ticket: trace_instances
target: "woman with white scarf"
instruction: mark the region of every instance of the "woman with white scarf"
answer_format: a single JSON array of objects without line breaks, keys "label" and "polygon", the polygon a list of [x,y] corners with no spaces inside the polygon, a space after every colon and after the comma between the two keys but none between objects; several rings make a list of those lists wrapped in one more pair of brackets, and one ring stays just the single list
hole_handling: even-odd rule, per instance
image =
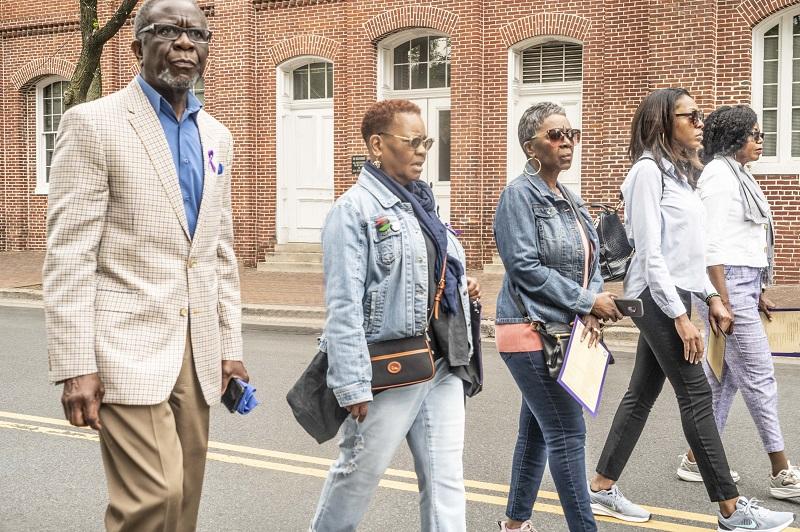
[{"label": "woman with white scarf", "polygon": [[[722,433],[737,390],[741,391],[770,460],[772,468],[768,488],[772,497],[784,499],[800,496],[800,469],[790,464],[784,451],[784,442],[778,418],[778,395],[771,352],[758,311],[771,320],[772,302],[764,295],[765,287],[772,285],[774,266],[774,223],[769,204],[747,165],[761,157],[765,135],[760,131],[755,111],[744,105],[721,107],[709,115],[705,122],[703,145],[703,158],[706,165],[698,182],[698,189],[706,211],[706,263],[709,277],[735,322],[726,340],[723,372],[719,381],[705,360],[704,367],[713,395],[713,408],[718,431]],[[702,481],[691,451],[684,457],[676,475],[687,481]],[[704,305],[698,305],[702,314]]]}]

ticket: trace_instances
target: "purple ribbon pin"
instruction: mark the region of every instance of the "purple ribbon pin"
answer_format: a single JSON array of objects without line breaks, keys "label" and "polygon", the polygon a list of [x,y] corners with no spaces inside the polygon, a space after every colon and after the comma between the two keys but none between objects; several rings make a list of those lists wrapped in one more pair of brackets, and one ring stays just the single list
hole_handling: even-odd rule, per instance
[{"label": "purple ribbon pin", "polygon": [[223,165],[221,162],[215,165],[214,158],[214,150],[208,150],[208,163],[212,171],[218,175],[223,174]]},{"label": "purple ribbon pin", "polygon": [[212,150],[208,150],[208,163],[213,172],[217,173],[217,168],[214,162],[214,151]]}]

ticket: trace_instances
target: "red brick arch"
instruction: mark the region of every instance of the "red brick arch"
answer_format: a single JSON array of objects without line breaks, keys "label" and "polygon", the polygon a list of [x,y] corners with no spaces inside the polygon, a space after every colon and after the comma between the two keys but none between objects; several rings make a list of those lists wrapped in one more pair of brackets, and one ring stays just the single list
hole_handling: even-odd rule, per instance
[{"label": "red brick arch", "polygon": [[500,28],[500,32],[505,46],[510,47],[520,42],[533,37],[549,35],[560,35],[576,39],[584,42],[587,38],[591,23],[589,19],[572,14],[539,12],[516,20]]},{"label": "red brick arch", "polygon": [[779,12],[788,7],[795,5],[800,4],[800,0],[774,0],[767,2],[763,0],[743,0],[737,7],[737,11],[749,25],[752,28],[762,21],[770,16]]},{"label": "red brick arch", "polygon": [[18,90],[22,89],[31,82],[43,76],[54,75],[58,75],[68,80],[72,77],[75,67],[74,63],[58,58],[51,57],[33,60],[15,72],[10,76],[10,80],[13,86]]},{"label": "red brick arch", "polygon": [[392,33],[408,28],[423,27],[435,29],[448,35],[453,35],[458,19],[458,15],[442,9],[428,6],[412,5],[386,11],[367,21],[362,25],[370,41],[375,42]]},{"label": "red brick arch", "polygon": [[300,56],[318,56],[333,61],[341,44],[337,41],[323,36],[312,34],[304,34],[286,39],[268,49],[267,54],[275,67],[290,59]]}]

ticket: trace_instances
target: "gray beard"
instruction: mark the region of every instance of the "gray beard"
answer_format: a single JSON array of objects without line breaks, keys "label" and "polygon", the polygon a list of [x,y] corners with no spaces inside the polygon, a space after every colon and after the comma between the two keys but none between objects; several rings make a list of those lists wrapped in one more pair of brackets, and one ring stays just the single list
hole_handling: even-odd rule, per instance
[{"label": "gray beard", "polygon": [[193,87],[199,78],[199,74],[196,74],[189,79],[182,77],[176,77],[171,74],[167,67],[158,74],[158,79],[160,80],[173,89],[178,90],[188,90]]}]

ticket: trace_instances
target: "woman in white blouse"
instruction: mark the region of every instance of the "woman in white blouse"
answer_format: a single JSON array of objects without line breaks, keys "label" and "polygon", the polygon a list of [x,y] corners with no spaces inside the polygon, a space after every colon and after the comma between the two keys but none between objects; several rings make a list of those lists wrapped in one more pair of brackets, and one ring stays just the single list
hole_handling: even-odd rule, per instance
[{"label": "woman in white blouse", "polygon": [[702,167],[698,154],[704,138],[704,114],[687,91],[677,88],[656,89],[644,99],[634,115],[629,153],[633,165],[621,188],[625,201],[626,232],[635,250],[624,283],[625,297],[641,299],[645,315],[632,319],[640,332],[634,367],[628,388],[617,410],[589,488],[593,513],[632,522],[649,521],[650,512],[629,500],[622,494],[617,484],[644,429],[651,410],[667,380],[677,397],[684,434],[697,457],[699,470],[710,499],[718,504],[718,531],[778,532],[794,522],[794,515],[787,512],[773,512],[759,505],[756,500],[741,497],[732,477],[712,411],[713,396],[700,362],[705,348],[700,332],[690,319],[692,293],[705,298],[714,330],[729,331],[731,319],[705,269],[704,207],[696,192],[696,178]]},{"label": "woman in white blouse", "polygon": [[[722,106],[712,113],[705,122],[703,145],[703,158],[706,165],[698,182],[698,189],[706,211],[706,260],[708,275],[726,308],[734,318],[734,326],[726,341],[723,372],[719,381],[705,361],[704,369],[713,394],[713,408],[718,431],[722,433],[737,390],[741,391],[743,399],[751,414],[771,463],[771,472],[768,489],[772,497],[782,499],[800,496],[800,469],[790,464],[784,451],[784,442],[777,414],[777,387],[771,353],[759,313],[763,312],[769,320],[773,306],[764,293],[764,287],[772,283],[774,260],[774,224],[769,205],[761,189],[746,165],[761,158],[764,136],[758,125],[756,113],[746,105]],[[702,481],[691,450],[683,458],[677,473],[680,479],[690,481]]]}]

